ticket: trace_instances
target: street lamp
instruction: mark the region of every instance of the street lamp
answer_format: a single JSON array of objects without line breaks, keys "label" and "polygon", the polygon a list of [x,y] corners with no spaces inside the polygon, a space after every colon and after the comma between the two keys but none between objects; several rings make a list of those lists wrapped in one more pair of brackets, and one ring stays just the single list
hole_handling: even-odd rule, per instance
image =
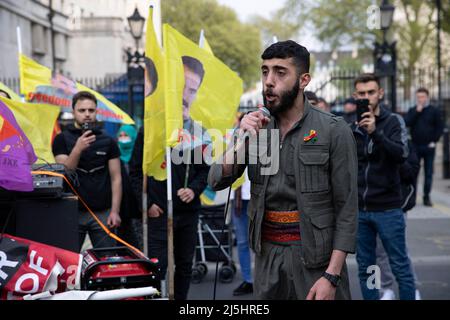
[{"label": "street lamp", "polygon": [[374,59],[375,73],[382,78],[390,79],[390,94],[391,108],[393,112],[396,112],[396,43],[395,41],[389,44],[387,40],[387,33],[392,24],[395,7],[387,2],[389,0],[384,0],[380,8],[380,24],[383,34],[383,41],[381,44],[375,41],[374,48]]},{"label": "street lamp", "polygon": [[144,86],[144,69],[142,65],[144,58],[144,54],[139,52],[139,42],[143,34],[143,30],[145,22],[145,18],[141,16],[136,6],[132,16],[127,17],[129,28],[130,26],[130,32],[136,43],[136,47],[133,53],[130,47],[126,52],[127,54],[127,67],[128,89],[128,99],[131,117],[134,118],[134,99],[133,95],[134,91],[133,88],[136,86]]},{"label": "street lamp", "polygon": [[380,15],[381,29],[383,30],[387,30],[391,26],[393,19],[393,15],[395,8],[395,7],[387,2],[387,0],[384,0],[383,3],[380,8]]},{"label": "street lamp", "polygon": [[140,48],[139,47],[139,41],[142,37],[143,33],[143,29],[145,22],[145,18],[141,16],[137,8],[138,7],[136,7],[133,13],[130,17],[127,18],[129,27],[130,27],[130,31],[132,35],[136,42],[136,49]]}]

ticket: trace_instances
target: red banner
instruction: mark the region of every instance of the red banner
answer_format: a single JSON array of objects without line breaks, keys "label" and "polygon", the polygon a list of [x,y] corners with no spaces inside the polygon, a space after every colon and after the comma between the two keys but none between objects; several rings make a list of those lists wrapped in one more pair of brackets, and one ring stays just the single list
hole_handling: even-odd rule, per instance
[{"label": "red banner", "polygon": [[79,289],[80,285],[81,264],[82,258],[80,254],[29,240],[4,234],[0,241],[0,299],[4,300],[19,299],[28,294],[34,294],[47,291],[54,292],[62,292],[68,290]]}]

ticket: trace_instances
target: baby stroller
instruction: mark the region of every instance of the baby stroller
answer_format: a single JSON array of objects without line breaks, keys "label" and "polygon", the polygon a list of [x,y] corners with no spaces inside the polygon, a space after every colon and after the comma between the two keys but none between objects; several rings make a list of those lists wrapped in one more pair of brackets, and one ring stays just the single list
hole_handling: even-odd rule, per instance
[{"label": "baby stroller", "polygon": [[219,205],[203,206],[199,216],[198,231],[198,240],[196,248],[195,260],[192,272],[192,283],[200,283],[208,272],[207,261],[212,262],[219,261],[223,263],[219,269],[219,281],[223,283],[228,283],[232,282],[236,271],[236,267],[232,259],[232,248],[233,246],[231,225],[224,220],[225,203]]}]

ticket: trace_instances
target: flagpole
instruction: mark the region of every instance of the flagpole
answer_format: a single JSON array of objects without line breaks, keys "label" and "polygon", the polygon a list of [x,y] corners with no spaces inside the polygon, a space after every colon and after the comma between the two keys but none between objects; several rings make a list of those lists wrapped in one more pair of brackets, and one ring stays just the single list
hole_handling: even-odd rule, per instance
[{"label": "flagpole", "polygon": [[174,300],[174,267],[173,244],[173,212],[172,189],[171,161],[171,151],[170,146],[166,146],[166,157],[167,179],[167,198],[168,202],[167,223],[167,229],[168,251],[168,265],[167,269],[168,289],[168,296],[169,300]]},{"label": "flagpole", "polygon": [[[168,145],[168,141],[166,141],[166,155],[167,189],[167,279],[168,284],[167,285],[169,300],[174,300],[174,278],[175,266],[173,252],[173,213],[172,190],[172,153],[170,149],[170,145]],[[169,87],[168,76],[168,69],[167,60],[165,60],[164,64],[165,84],[167,89]],[[165,52],[167,52],[167,41],[166,39],[167,33],[163,31],[163,47]],[[164,93],[166,104],[169,100],[169,93],[166,89]],[[166,123],[167,121],[167,105],[165,106],[166,112]],[[167,138],[167,132],[166,133],[166,140]],[[165,130],[167,131],[167,125]]]},{"label": "flagpole", "polygon": [[147,211],[148,213],[147,196],[147,176],[143,171],[143,179],[142,200],[142,210],[143,232],[143,251],[146,257],[148,257],[148,218]]},{"label": "flagpole", "polygon": [[[21,30],[20,26],[17,26],[16,28],[17,40],[18,46],[18,50],[19,60],[22,53],[22,43],[21,34]],[[21,102],[25,102],[25,98],[21,93],[21,89],[19,89],[19,93],[21,98]],[[20,80],[21,82],[21,79]]]},{"label": "flagpole", "polygon": [[18,49],[18,53],[21,54],[22,54],[22,46],[21,35],[21,31],[20,26],[17,26],[16,30],[17,32],[17,37]]},{"label": "flagpole", "polygon": [[200,33],[199,42],[199,47],[202,48],[204,47],[204,38],[205,40],[204,33],[204,29],[201,29]]},{"label": "flagpole", "polygon": [[154,27],[155,34],[160,46],[162,46],[162,33],[161,12],[161,1],[159,0],[151,0],[150,2],[150,6],[153,7],[153,14],[152,19]]}]

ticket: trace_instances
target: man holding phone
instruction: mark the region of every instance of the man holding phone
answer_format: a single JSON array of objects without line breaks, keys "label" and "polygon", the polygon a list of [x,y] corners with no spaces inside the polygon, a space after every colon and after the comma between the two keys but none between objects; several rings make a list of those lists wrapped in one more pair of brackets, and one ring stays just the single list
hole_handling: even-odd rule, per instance
[{"label": "man holding phone", "polygon": [[436,144],[442,135],[444,127],[444,121],[440,110],[430,104],[429,93],[428,89],[421,87],[416,92],[416,105],[409,110],[405,118],[405,121],[410,130],[412,141],[417,151],[420,163],[423,157],[424,167],[423,205],[427,206],[432,206],[430,195],[432,187],[432,183],[434,163],[436,148]]},{"label": "man holding phone", "polygon": [[[72,101],[73,113],[75,121],[73,125],[69,125],[67,129],[55,137],[52,147],[56,162],[64,164],[67,170],[76,173],[77,179],[73,179],[74,186],[80,196],[95,213],[100,220],[111,229],[119,227],[121,222],[119,214],[122,192],[122,184],[120,164],[120,151],[115,141],[95,126],[97,106],[97,101],[94,95],[86,91],[81,91],[74,95]],[[103,231],[81,202],[79,202],[79,246],[81,250],[87,232],[94,247],[112,247],[116,242]]]},{"label": "man holding phone", "polygon": [[391,112],[380,104],[385,91],[380,87],[380,80],[373,74],[362,74],[354,82],[355,89],[354,96],[357,100],[366,99],[368,101],[357,101],[358,108],[363,109],[368,103],[368,109],[359,111],[360,118],[357,124],[353,126],[353,132],[357,143],[358,165],[358,187],[359,209],[357,245],[357,258],[359,273],[360,285],[364,299],[379,300],[379,291],[369,278],[371,274],[369,267],[376,265],[376,237],[379,235],[391,263],[391,268],[399,286],[400,300],[415,300],[415,284],[410,261],[407,256],[405,233],[405,222],[402,208],[402,200],[400,174],[399,167],[408,158],[407,132],[403,119],[398,115]]}]

